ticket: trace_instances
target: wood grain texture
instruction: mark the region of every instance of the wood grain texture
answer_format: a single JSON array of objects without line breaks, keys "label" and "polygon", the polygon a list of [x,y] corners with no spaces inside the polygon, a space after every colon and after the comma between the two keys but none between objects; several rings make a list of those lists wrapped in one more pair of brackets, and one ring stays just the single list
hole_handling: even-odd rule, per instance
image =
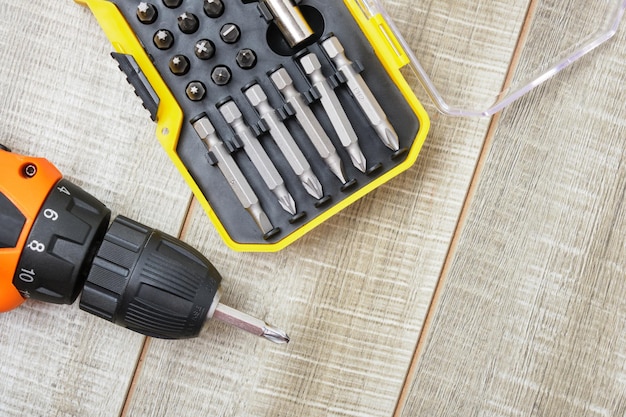
[{"label": "wood grain texture", "polygon": [[[626,300],[625,261],[626,123],[626,32],[623,27],[612,42],[503,112],[456,252],[419,361],[403,415],[451,416],[626,416]],[[536,53],[558,41],[546,33]],[[542,23],[553,28],[558,21]]]},{"label": "wood grain texture", "polygon": [[[45,157],[55,164],[68,178],[100,199],[116,213],[122,213],[172,233],[177,233],[184,218],[191,194],[154,138],[154,128],[145,111],[109,55],[110,46],[88,10],[70,1],[54,2],[39,1],[25,2],[0,1],[0,58],[0,141],[19,153]],[[117,416],[122,408],[144,338],[82,312],[77,307],[57,306],[29,301],[17,310],[0,315],[0,398],[0,416]]]}]

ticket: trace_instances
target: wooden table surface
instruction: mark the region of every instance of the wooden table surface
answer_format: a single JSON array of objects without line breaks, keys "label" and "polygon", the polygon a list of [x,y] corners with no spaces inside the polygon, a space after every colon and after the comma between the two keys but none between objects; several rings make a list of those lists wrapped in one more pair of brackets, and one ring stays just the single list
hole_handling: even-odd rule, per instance
[{"label": "wooden table surface", "polygon": [[[626,29],[584,59],[491,118],[456,118],[439,115],[415,79],[411,82],[432,118],[432,129],[415,166],[328,221],[285,250],[275,254],[233,253],[225,245],[154,138],[154,126],[110,56],[111,46],[88,10],[70,1],[0,1],[0,139],[16,152],[49,158],[71,179],[105,202],[117,214],[123,214],[178,236],[207,255],[224,276],[223,302],[287,329],[293,341],[287,346],[278,346],[213,321],[198,339],[182,341],[150,340],[70,307],[31,302],[0,316],[0,416],[547,416],[626,416]],[[431,45],[430,52],[417,55],[440,78],[461,76],[470,92],[491,80],[494,68],[505,75],[512,62],[510,53],[525,23],[528,4],[514,7],[503,1],[433,1],[387,0],[383,2],[410,43],[416,47]],[[545,28],[515,64],[523,69],[565,40],[554,28],[569,24],[574,32],[584,29],[585,19],[561,19],[550,14],[538,17]],[[484,46],[467,55],[467,73],[454,74],[437,46],[463,45],[468,39]],[[445,12],[452,6],[483,14],[494,33],[486,35],[473,25],[450,21]],[[571,11],[572,15],[595,12],[593,7]],[[564,9],[577,2],[565,0],[557,6]]]}]

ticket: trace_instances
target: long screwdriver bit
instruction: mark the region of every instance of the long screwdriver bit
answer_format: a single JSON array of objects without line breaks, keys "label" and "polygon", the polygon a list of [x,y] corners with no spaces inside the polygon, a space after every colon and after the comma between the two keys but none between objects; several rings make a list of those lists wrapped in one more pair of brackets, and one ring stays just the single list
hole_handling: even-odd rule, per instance
[{"label": "long screwdriver bit", "polygon": [[289,336],[282,330],[268,324],[262,320],[220,303],[218,303],[212,318],[219,320],[253,334],[267,339],[278,344],[287,344],[290,340]]},{"label": "long screwdriver bit", "polygon": [[395,151],[399,151],[399,141],[398,136],[388,119],[384,111],[366,83],[362,77],[355,69],[352,62],[347,57],[343,46],[336,36],[331,36],[320,44],[331,59],[340,73],[345,77],[347,85],[352,95],[363,111],[377,133],[383,143],[389,148]]},{"label": "long screwdriver bit", "polygon": [[206,115],[202,113],[193,123],[194,128],[201,140],[207,144],[209,151],[214,156],[217,161],[217,165],[240,202],[253,218],[265,236],[269,237],[270,234],[274,234],[276,230],[261,206],[259,200],[243,174],[222,141],[220,140],[214,127]]},{"label": "long screwdriver bit", "polygon": [[274,84],[283,96],[287,104],[291,106],[295,113],[295,117],[328,167],[340,180],[345,185],[346,180],[343,163],[338,154],[335,147],[312,111],[305,102],[302,96],[293,85],[293,81],[285,68],[282,67],[270,74],[270,78]]},{"label": "long screwdriver bit", "polygon": [[252,105],[257,111],[269,128],[270,134],[285,157],[294,172],[299,178],[304,187],[309,194],[318,200],[323,197],[323,191],[322,186],[319,180],[313,172],[306,158],[298,146],[293,137],[269,103],[266,95],[262,88],[259,84],[254,84],[245,90],[244,93]]},{"label": "long screwdriver bit", "polygon": [[322,73],[320,61],[314,53],[309,53],[300,59],[301,66],[309,78],[313,87],[319,92],[322,105],[330,120],[343,146],[349,154],[353,164],[356,168],[363,172],[366,170],[366,159],[362,152],[358,142],[358,138],[336,94]]},{"label": "long screwdriver bit", "polygon": [[274,194],[282,208],[290,214],[295,215],[297,211],[295,202],[293,198],[286,188],[283,179],[270,159],[266,152],[243,119],[243,115],[234,101],[230,100],[220,106],[219,110],[228,124],[233,128],[239,139],[243,144],[244,150],[259,173],[267,186]]}]

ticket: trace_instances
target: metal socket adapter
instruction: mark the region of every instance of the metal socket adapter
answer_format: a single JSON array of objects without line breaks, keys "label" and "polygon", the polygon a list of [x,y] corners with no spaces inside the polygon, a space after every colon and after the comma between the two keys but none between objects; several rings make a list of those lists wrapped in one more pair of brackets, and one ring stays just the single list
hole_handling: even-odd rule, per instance
[{"label": "metal socket adapter", "polygon": [[299,8],[293,4],[291,0],[262,0],[262,4],[266,7],[273,17],[275,23],[292,49],[312,37],[314,33],[310,26],[302,14]]}]

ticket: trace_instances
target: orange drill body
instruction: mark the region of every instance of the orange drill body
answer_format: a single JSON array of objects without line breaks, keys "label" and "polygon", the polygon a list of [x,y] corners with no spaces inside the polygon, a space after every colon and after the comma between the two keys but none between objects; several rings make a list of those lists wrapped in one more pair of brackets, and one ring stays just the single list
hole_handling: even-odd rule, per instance
[{"label": "orange drill body", "polygon": [[15,247],[0,247],[0,312],[5,312],[17,307],[25,300],[13,284],[13,279],[22,253],[29,242],[26,242],[34,222],[41,210],[43,203],[53,187],[62,178],[62,174],[47,159],[28,157],[8,152],[0,149],[0,192],[21,214],[24,218],[23,226]]}]

